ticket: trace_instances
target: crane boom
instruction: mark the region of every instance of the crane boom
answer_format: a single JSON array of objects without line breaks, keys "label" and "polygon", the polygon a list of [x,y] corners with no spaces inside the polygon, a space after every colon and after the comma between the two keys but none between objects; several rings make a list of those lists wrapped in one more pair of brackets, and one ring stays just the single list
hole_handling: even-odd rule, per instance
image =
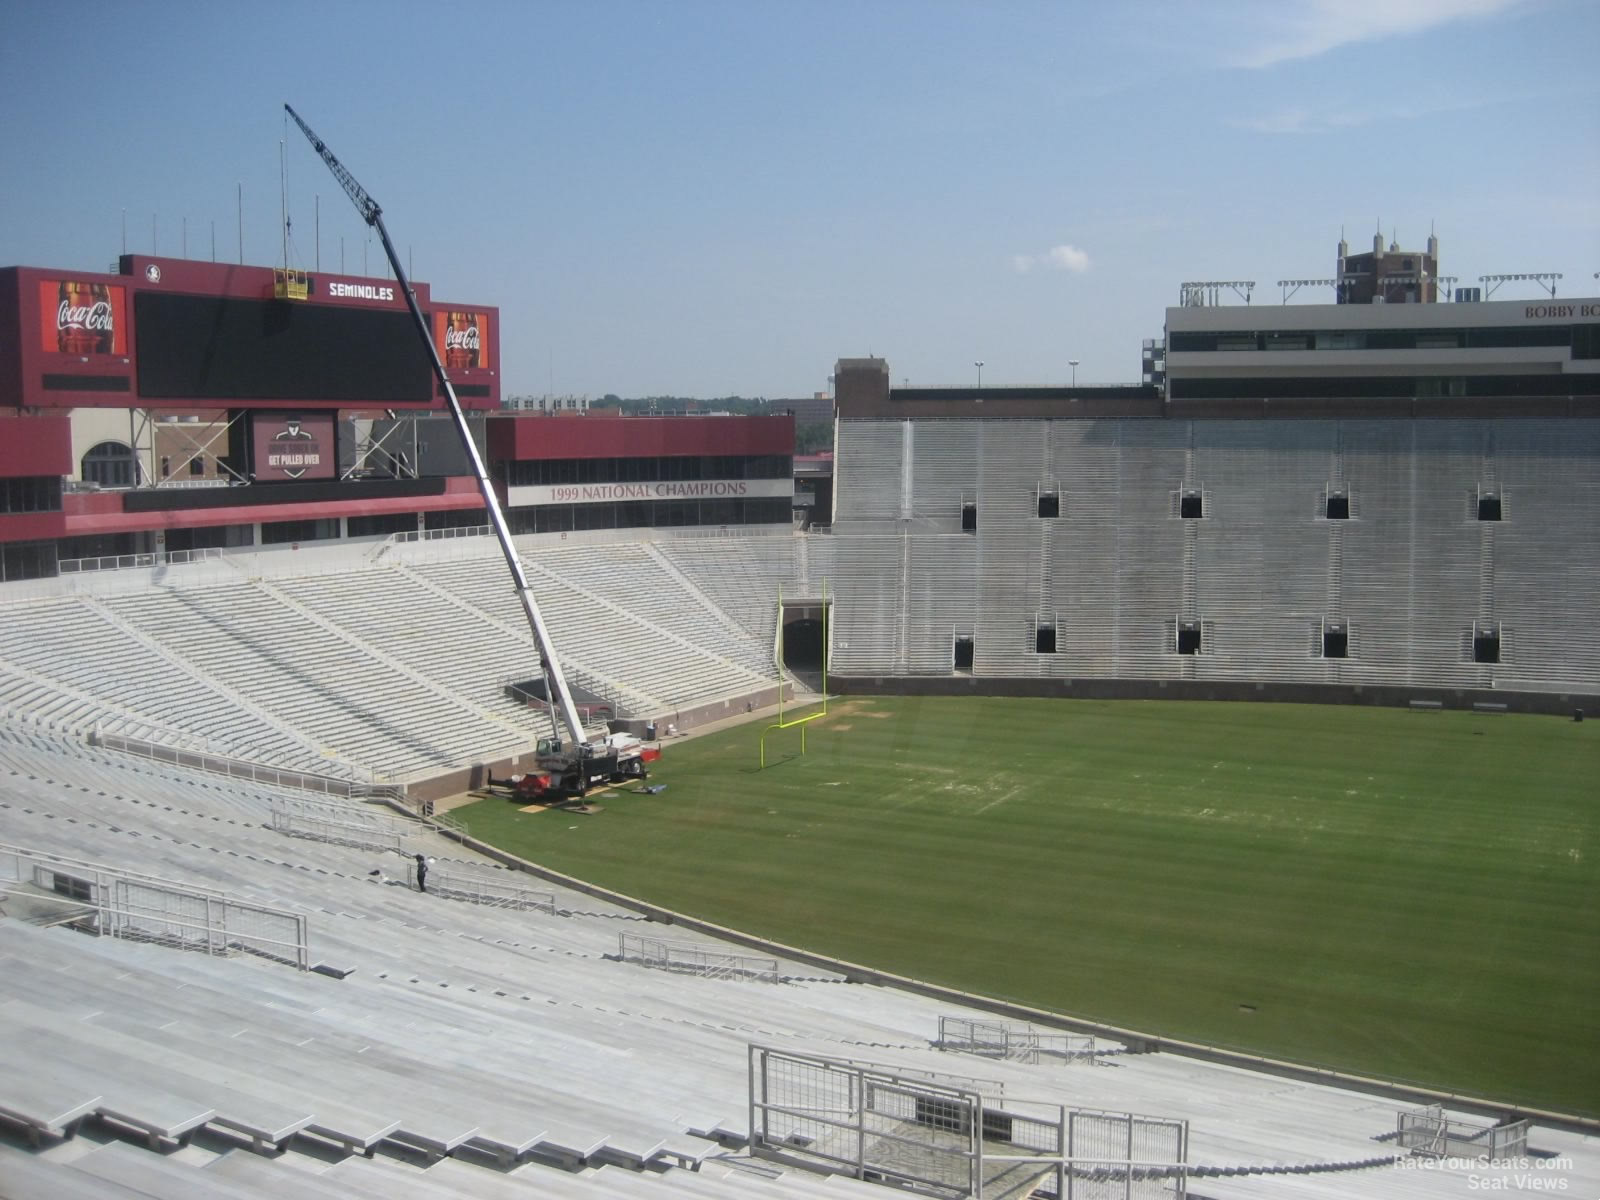
[{"label": "crane boom", "polygon": [[365,222],[376,230],[445,396],[462,446],[474,470],[488,514],[537,645],[551,705],[553,724],[558,716],[567,729],[574,751],[581,755],[585,752],[586,740],[583,725],[544,622],[515,549],[499,501],[418,303],[382,220],[382,209],[290,105],[284,104],[286,110],[353,201]]}]

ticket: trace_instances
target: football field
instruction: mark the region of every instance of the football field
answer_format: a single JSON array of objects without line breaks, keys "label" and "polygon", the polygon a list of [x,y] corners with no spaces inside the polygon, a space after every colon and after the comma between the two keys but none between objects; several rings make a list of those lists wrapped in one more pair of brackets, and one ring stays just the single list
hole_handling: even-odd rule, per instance
[{"label": "football field", "polygon": [[1146,1032],[1573,1113],[1600,1112],[1600,722],[1545,717],[1296,705],[876,697],[837,700],[810,729],[803,758],[796,729],[769,737],[767,771],[756,770],[760,723],[669,743],[650,782],[668,785],[659,796],[607,792],[600,814],[522,813],[508,800],[488,800],[459,810],[475,835],[536,862],[702,918],[878,968]]}]

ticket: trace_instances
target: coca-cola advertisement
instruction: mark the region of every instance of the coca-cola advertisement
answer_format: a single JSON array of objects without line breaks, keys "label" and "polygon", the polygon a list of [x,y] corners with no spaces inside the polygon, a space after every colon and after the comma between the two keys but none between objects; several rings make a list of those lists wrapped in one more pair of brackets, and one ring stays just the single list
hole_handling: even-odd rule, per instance
[{"label": "coca-cola advertisement", "polygon": [[455,310],[436,310],[434,314],[434,328],[436,344],[447,370],[484,367],[488,364],[488,326],[487,313]]},{"label": "coca-cola advertisement", "polygon": [[84,356],[92,354],[118,355],[127,354],[126,292],[123,287],[104,283],[72,280],[40,280],[41,346],[47,352]]}]

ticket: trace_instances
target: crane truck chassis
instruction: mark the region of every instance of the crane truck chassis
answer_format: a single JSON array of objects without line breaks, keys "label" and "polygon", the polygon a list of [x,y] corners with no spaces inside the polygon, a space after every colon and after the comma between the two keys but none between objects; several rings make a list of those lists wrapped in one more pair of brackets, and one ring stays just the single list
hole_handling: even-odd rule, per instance
[{"label": "crane truck chassis", "polygon": [[512,798],[530,803],[582,799],[590,789],[608,784],[649,777],[648,764],[659,758],[660,749],[646,746],[636,738],[623,734],[614,734],[575,750],[552,737],[538,740],[534,770],[509,780]]}]

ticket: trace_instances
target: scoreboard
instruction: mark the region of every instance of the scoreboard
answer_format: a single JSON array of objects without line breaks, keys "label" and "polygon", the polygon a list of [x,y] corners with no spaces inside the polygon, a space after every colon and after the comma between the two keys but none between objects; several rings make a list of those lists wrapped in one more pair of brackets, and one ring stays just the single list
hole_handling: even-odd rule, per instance
[{"label": "scoreboard", "polygon": [[427,404],[433,392],[431,366],[408,311],[208,296],[176,295],[144,291],[135,296],[134,311],[137,333],[137,393],[142,399],[159,401],[322,400],[352,405]]},{"label": "scoreboard", "polygon": [[[442,408],[442,391],[397,282],[295,272],[297,289],[286,294],[274,269],[124,255],[114,275],[20,267],[0,269],[0,405],[23,408],[120,407],[329,410]],[[413,284],[430,336],[464,407],[489,410],[499,407],[498,311],[491,306],[433,302],[428,284]]]}]

